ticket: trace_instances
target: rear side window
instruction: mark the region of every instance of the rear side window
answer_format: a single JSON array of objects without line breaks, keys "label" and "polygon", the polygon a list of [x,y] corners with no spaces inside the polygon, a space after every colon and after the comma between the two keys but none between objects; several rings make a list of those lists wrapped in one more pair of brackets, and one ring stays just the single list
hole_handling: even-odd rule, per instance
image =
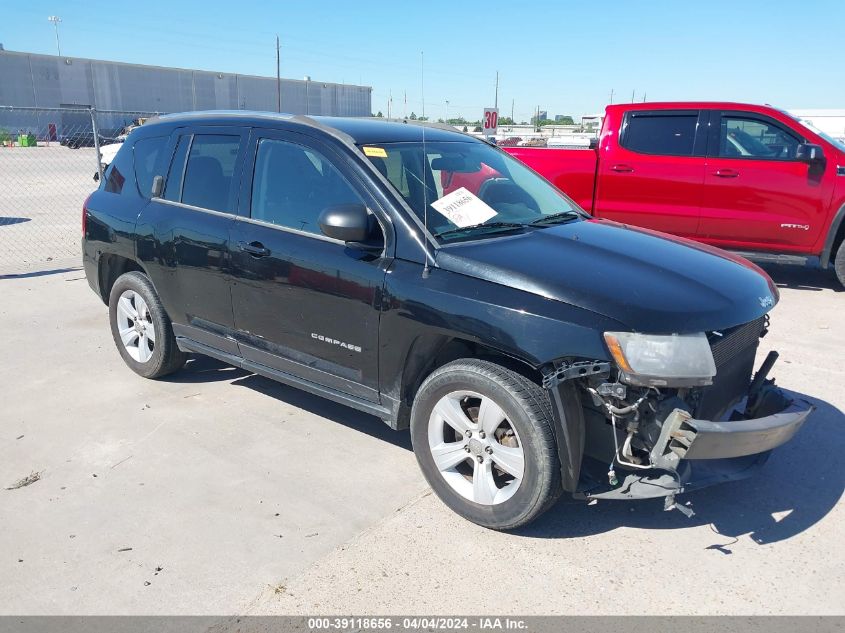
[{"label": "rear side window", "polygon": [[139,192],[144,198],[151,198],[152,183],[155,173],[155,168],[163,150],[167,142],[167,136],[139,139],[134,146],[134,161],[135,177]]},{"label": "rear side window", "polygon": [[233,213],[235,209],[236,187],[233,181],[240,148],[241,136],[234,134],[187,134],[180,138],[173,156],[164,191],[164,199],[225,213]]},{"label": "rear side window", "polygon": [[632,151],[645,154],[677,156],[693,156],[698,112],[691,112],[682,114],[629,114],[620,142],[622,146]]},{"label": "rear side window", "polygon": [[[235,190],[233,180],[240,143],[240,137],[236,135],[195,134],[191,143],[181,188],[181,202],[189,205],[232,214],[235,204]],[[174,159],[174,168],[178,169],[178,164]]]}]

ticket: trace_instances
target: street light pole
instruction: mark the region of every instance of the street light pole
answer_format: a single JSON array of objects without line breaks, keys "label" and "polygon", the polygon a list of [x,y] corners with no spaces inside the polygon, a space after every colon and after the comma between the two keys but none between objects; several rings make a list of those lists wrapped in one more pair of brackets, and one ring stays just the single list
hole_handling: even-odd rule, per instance
[{"label": "street light pole", "polygon": [[55,30],[56,41],[57,49],[57,53],[60,58],[61,56],[60,42],[59,39],[58,24],[62,21],[60,17],[55,15],[47,17],[49,22],[53,23]]},{"label": "street light pole", "polygon": [[449,104],[449,100],[445,100],[445,104],[446,108],[445,113],[446,114],[445,119],[445,121],[448,125],[449,120],[448,113]]}]

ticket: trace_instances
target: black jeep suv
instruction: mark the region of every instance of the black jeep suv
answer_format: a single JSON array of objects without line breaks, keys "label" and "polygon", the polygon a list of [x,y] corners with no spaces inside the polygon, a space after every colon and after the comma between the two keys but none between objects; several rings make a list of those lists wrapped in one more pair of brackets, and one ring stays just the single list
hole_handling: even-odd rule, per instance
[{"label": "black jeep suv", "polygon": [[766,274],[742,258],[669,236],[592,218],[541,177],[494,146],[450,129],[412,123],[239,112],[209,112],[159,117],[132,132],[83,209],[84,268],[91,287],[107,303],[114,341],[127,366],[144,377],[157,378],[181,369],[189,353],[204,354],[376,415],[396,430],[409,427],[419,464],[431,487],[448,506],[471,521],[496,529],[516,528],[541,514],[564,490],[586,498],[665,498],[670,509],[677,493],[711,483],[748,476],[799,429],[813,407],[785,396],[766,376],[776,355],[772,352],[753,377],[756,352],[779,294]]}]

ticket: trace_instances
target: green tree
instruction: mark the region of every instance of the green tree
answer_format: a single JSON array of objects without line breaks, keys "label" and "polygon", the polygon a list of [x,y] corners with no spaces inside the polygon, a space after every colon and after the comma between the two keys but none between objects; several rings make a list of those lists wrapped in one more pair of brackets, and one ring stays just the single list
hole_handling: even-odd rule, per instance
[{"label": "green tree", "polygon": [[378,111],[376,115],[377,118],[383,118],[383,114],[382,111]]},{"label": "green tree", "polygon": [[417,120],[417,116],[412,110],[412,112],[409,117],[410,120]]},{"label": "green tree", "polygon": [[512,118],[508,117],[500,117],[498,120],[498,125],[501,126],[511,126],[515,124]]}]

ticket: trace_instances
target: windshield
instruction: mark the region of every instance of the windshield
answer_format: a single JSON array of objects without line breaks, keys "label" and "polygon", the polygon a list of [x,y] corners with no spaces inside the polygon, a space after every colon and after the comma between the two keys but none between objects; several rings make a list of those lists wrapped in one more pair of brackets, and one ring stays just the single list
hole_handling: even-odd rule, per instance
[{"label": "windshield", "polygon": [[845,142],[842,141],[831,136],[815,127],[811,122],[805,120],[801,120],[802,123],[826,141],[834,146],[841,151],[845,152]]},{"label": "windshield", "polygon": [[484,143],[468,141],[425,142],[425,152],[421,141],[362,146],[363,153],[388,180],[419,218],[423,222],[427,203],[427,229],[441,241],[478,238],[506,231],[532,230],[553,224],[576,220],[587,216],[575,204],[541,177],[505,153]]},{"label": "windshield", "polygon": [[785,112],[789,116],[809,129],[829,143],[836,147],[840,151],[845,152],[845,141],[832,137],[819,129],[810,120]]}]

